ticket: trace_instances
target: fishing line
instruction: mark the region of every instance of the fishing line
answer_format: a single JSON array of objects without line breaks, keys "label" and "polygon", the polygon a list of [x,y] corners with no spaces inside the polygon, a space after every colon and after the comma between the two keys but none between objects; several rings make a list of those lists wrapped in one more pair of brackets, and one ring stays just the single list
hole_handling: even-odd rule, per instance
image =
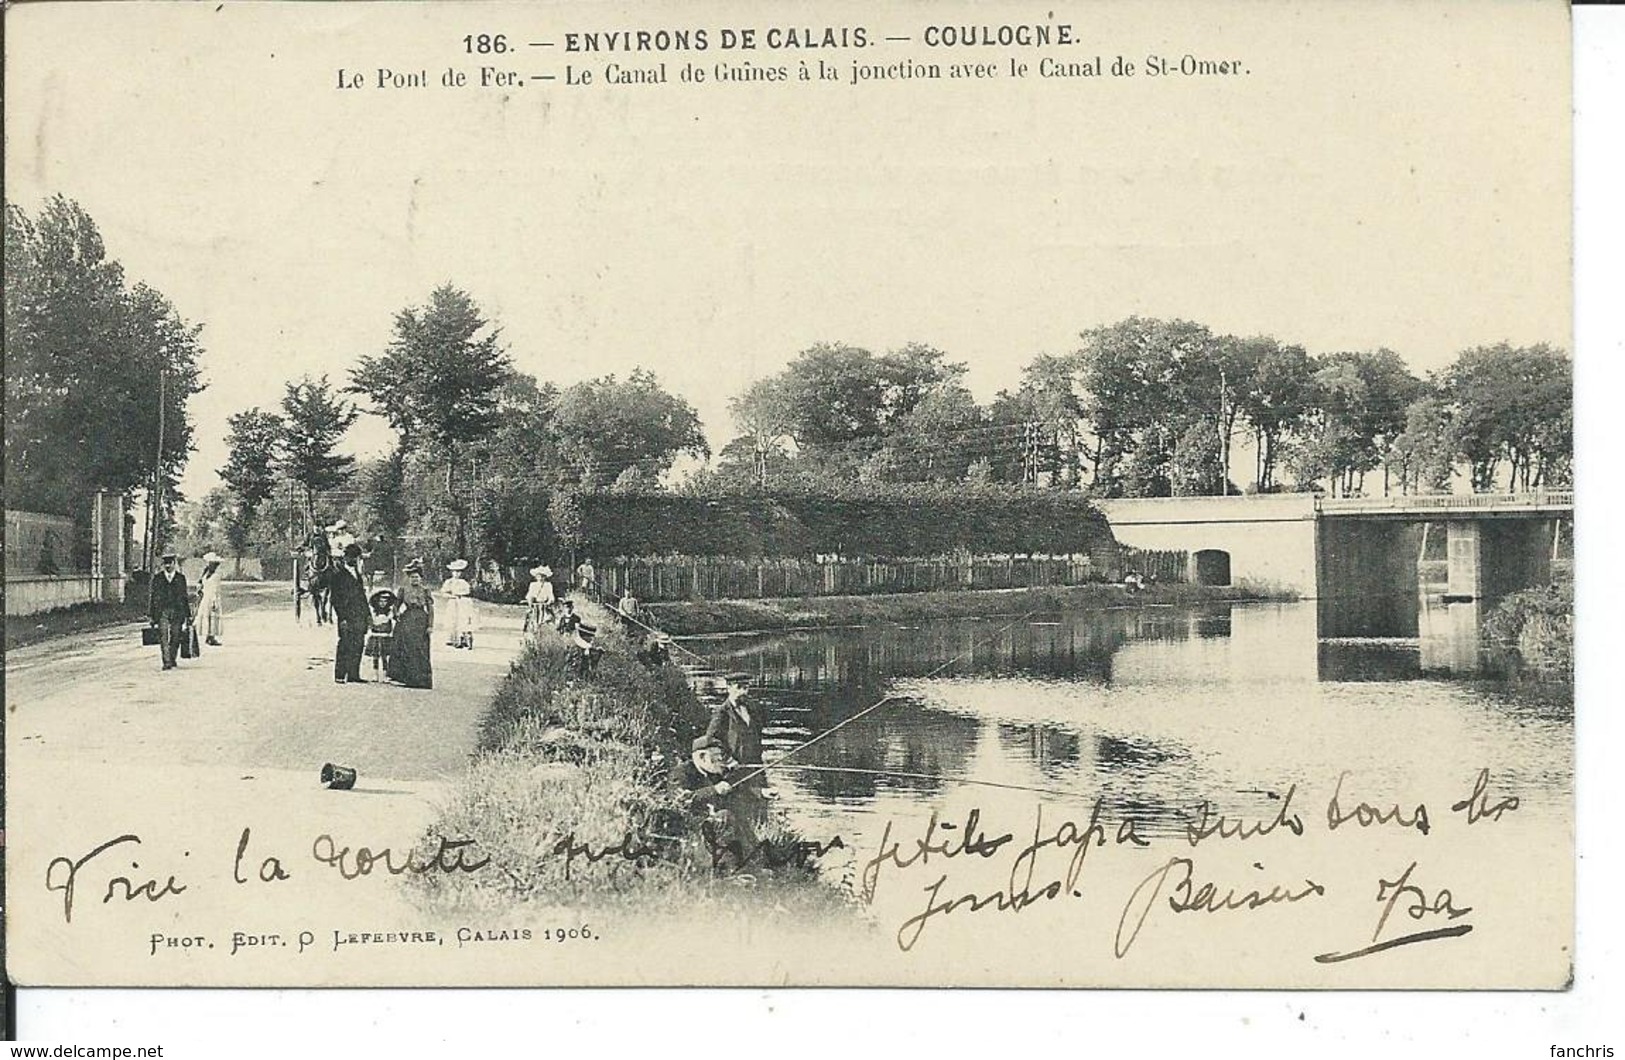
[{"label": "fishing line", "polygon": [[[898,693],[888,693],[872,704],[805,742],[790,749],[773,762],[759,764],[733,784],[742,784],[772,768],[785,764],[787,768],[817,768],[787,764],[785,760],[803,751],[889,702],[900,697]],[[974,653],[977,648],[983,646],[1040,611],[1033,610],[1021,615],[971,644],[968,648],[940,664],[924,675],[921,679],[930,679]],[[613,613],[639,627],[654,633],[662,632],[635,619],[615,611]],[[710,663],[709,659],[681,645],[675,645],[700,661]],[[1023,789],[1035,791],[1040,789]]]},{"label": "fishing line", "polygon": [[[980,786],[1048,795],[1060,799],[1074,800],[1088,798],[1084,793],[1063,791],[1002,782],[891,770],[876,770],[853,767],[825,766],[792,763],[784,763],[784,768],[802,771],[863,775],[881,777],[893,777]],[[770,768],[780,763],[776,761],[760,763],[762,769]]]},{"label": "fishing line", "polygon": [[[874,703],[840,722],[809,740],[789,750],[773,763],[765,763],[755,768],[734,784],[744,783],[781,763],[786,759],[803,751],[889,702],[900,697],[897,693],[889,693]],[[1038,612],[1029,611],[1001,627],[979,642],[973,642],[969,648],[932,669],[921,679],[930,679],[974,652],[976,648],[991,641],[1006,631]]]}]

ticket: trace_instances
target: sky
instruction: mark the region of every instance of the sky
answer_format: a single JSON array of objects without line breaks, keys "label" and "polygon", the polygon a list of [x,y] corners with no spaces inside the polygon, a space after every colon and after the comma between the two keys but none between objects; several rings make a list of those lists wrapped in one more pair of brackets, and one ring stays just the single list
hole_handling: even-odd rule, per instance
[{"label": "sky", "polygon": [[[217,484],[228,414],[278,403],[285,383],[307,374],[343,381],[358,358],[385,349],[393,315],[447,281],[468,291],[496,324],[517,368],[559,385],[645,366],[698,410],[714,450],[731,438],[727,400],[820,340],[881,350],[927,341],[968,365],[967,383],[982,401],[1015,384],[1033,356],[1073,349],[1078,331],[1134,314],[1191,318],[1227,334],[1269,333],[1317,352],[1389,346],[1426,373],[1468,346],[1496,341],[1570,343],[1568,60],[1553,7],[1367,4],[1322,9],[1266,2],[1227,7],[1080,7],[1072,58],[1190,54],[1243,60],[1247,75],[1220,79],[1049,79],[761,85],[565,86],[558,49],[522,49],[505,68],[560,77],[506,90],[338,90],[337,71],[479,69],[460,41],[476,25],[507,30],[515,41],[556,39],[566,29],[647,25],[612,5],[28,5],[8,11],[6,198],[30,210],[55,192],[77,200],[98,222],[110,254],[203,327],[205,391],[191,403],[199,441],[182,486],[194,498]],[[936,24],[1054,18],[1038,8],[898,7],[889,15],[830,3],[818,24],[869,24],[874,37]],[[664,56],[671,77],[684,60],[794,66],[800,54]],[[728,13],[691,3],[664,9],[670,26],[728,24]],[[381,420],[367,416],[348,442],[368,455],[391,441]],[[908,46],[883,56],[945,63],[991,55]],[[576,57],[575,71],[658,63],[662,56]],[[844,77],[854,59],[883,62],[874,50],[828,54]],[[730,18],[770,26],[763,7]]]}]

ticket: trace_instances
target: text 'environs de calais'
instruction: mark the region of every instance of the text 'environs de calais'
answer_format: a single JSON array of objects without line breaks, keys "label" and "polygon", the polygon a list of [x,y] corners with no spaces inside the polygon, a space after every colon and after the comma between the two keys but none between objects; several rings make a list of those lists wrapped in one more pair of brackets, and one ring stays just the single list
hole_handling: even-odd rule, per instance
[{"label": "text 'environs de calais'", "polygon": [[[885,35],[863,26],[848,26],[580,31],[563,33],[564,52],[574,55],[659,55],[710,52],[823,52],[919,42],[929,49],[1039,49],[1080,45],[1085,43],[1070,24],[969,24],[965,25],[928,25],[904,34]],[[801,80],[842,80],[850,84],[877,81],[970,78],[1025,77],[1034,72],[1039,78],[1137,77],[1230,77],[1250,72],[1241,59],[1233,57],[1204,58],[1187,53],[1176,56],[1150,54],[1137,61],[1118,55],[1108,59],[1099,54],[1070,57],[1044,56],[1034,63],[1011,59],[1005,65],[989,61],[935,61],[917,58],[869,61],[853,59],[843,75],[820,60]],[[698,83],[708,80],[720,82],[788,81],[796,78],[788,67],[746,62],[719,63],[708,73],[692,66],[683,67],[679,80]],[[642,67],[610,64],[596,78],[606,84],[666,84],[670,80],[664,63]],[[593,84],[592,75],[571,67],[564,80],[573,85]]]}]

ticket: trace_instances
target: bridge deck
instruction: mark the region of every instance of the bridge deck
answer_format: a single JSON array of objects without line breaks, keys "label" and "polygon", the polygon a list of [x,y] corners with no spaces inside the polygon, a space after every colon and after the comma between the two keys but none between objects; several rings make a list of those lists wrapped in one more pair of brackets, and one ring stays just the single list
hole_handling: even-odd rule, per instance
[{"label": "bridge deck", "polygon": [[1320,497],[1316,506],[1319,515],[1331,517],[1365,517],[1378,516],[1423,517],[1440,519],[1481,517],[1487,515],[1516,516],[1544,516],[1573,514],[1573,491],[1545,491],[1541,492],[1506,494],[1501,493],[1421,495],[1345,498]]}]

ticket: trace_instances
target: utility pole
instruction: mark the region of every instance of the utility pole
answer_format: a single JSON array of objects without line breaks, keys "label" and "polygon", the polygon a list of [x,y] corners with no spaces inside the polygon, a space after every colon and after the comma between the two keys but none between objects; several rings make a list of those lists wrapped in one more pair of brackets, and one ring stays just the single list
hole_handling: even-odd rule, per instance
[{"label": "utility pole", "polygon": [[1231,439],[1228,392],[1226,371],[1222,364],[1219,369],[1220,400],[1218,429],[1219,435],[1221,461],[1219,491],[1220,496],[1228,495],[1228,478],[1230,467],[1230,451]]},{"label": "utility pole", "polygon": [[166,408],[167,348],[160,346],[158,420],[157,442],[153,480],[153,488],[149,493],[149,504],[150,530],[147,536],[145,553],[147,571],[152,571],[158,558],[159,538],[162,520],[163,466]]}]

